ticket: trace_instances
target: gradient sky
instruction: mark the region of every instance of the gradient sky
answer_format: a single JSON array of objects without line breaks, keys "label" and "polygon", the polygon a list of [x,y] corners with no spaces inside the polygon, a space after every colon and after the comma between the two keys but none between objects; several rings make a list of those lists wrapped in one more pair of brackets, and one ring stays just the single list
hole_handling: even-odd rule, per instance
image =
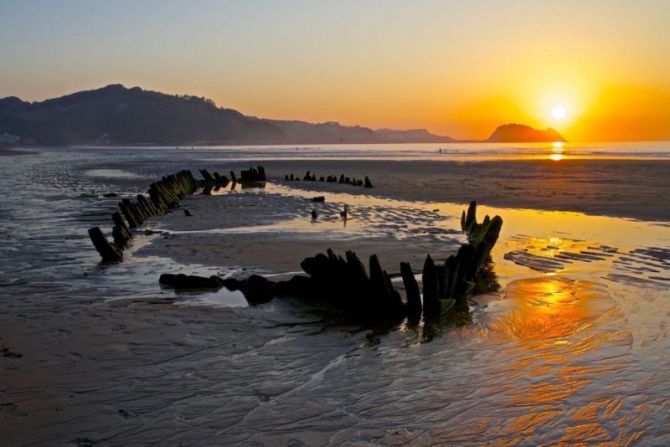
[{"label": "gradient sky", "polygon": [[[427,128],[433,132],[463,138],[485,138],[499,123],[520,122],[542,127],[554,126],[572,141],[603,140],[670,139],[670,0],[626,1],[563,0],[559,2],[475,0],[463,1],[432,0],[270,1],[66,1],[0,0],[0,97],[14,95],[27,100],[38,100],[116,82],[158,91],[210,97],[220,105],[251,115],[398,128]],[[566,118],[552,118],[553,107],[565,106]]]}]

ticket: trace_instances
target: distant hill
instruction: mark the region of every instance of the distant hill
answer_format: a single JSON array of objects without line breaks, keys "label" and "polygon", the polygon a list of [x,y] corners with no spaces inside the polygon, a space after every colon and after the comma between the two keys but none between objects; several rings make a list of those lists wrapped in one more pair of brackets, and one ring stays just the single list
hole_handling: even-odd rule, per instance
[{"label": "distant hill", "polygon": [[24,139],[34,139],[37,144],[54,145],[104,143],[123,144],[169,144],[235,142],[271,142],[284,137],[281,129],[269,123],[249,118],[234,110],[219,108],[207,99],[190,96],[176,96],[143,90],[137,87],[128,89],[121,85],[110,85],[100,89],[80,92],[40,102],[28,103],[13,97],[0,100],[0,132],[17,135]]},{"label": "distant hill", "polygon": [[210,100],[201,97],[171,95],[145,90],[138,87],[127,88],[122,85],[110,85],[99,89],[79,92],[53,99],[30,103],[15,97],[0,99],[0,134],[20,137],[21,141],[47,145],[108,144],[184,145],[211,144],[293,144],[429,142],[451,142],[453,138],[434,135],[425,130],[398,131],[385,129],[377,131],[361,126],[345,126],[332,122],[315,124],[299,121],[272,120],[246,116],[235,110],[218,107]]},{"label": "distant hill", "polygon": [[506,124],[498,127],[486,141],[491,142],[503,143],[508,142],[562,142],[566,140],[554,129],[548,128],[545,130],[537,129],[521,124]]},{"label": "distant hill", "polygon": [[[374,129],[358,126],[343,126],[336,122],[314,123],[299,121],[265,119],[244,115],[236,110],[219,107],[210,99],[184,95],[171,95],[142,89],[138,87],[129,88],[116,84],[93,90],[80,92],[39,102],[26,102],[16,97],[0,98],[0,144],[9,144],[15,141],[45,145],[76,145],[95,144],[106,145],[204,145],[227,144],[294,144],[439,143],[464,142],[450,137],[432,134],[425,129],[396,130],[388,129]],[[553,129],[540,130],[519,124],[507,124],[497,128],[486,142],[543,142],[564,141],[562,136]]]}]

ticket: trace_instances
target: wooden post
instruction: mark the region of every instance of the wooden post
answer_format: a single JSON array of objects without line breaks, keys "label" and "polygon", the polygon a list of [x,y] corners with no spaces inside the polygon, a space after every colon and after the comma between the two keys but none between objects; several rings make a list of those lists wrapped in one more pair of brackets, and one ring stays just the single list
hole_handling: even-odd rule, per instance
[{"label": "wooden post", "polygon": [[406,303],[408,318],[411,320],[417,320],[420,318],[422,311],[422,307],[419,287],[410,265],[408,262],[400,262],[400,269],[406,293]]},{"label": "wooden post", "polygon": [[103,262],[117,262],[122,260],[122,252],[109,242],[99,227],[93,227],[88,230],[88,233],[96,249],[102,257]]},{"label": "wooden post", "polygon": [[438,285],[434,262],[428,254],[424,264],[422,276],[423,290],[423,305],[424,317],[434,317],[440,314],[440,304],[437,297],[437,289]]}]

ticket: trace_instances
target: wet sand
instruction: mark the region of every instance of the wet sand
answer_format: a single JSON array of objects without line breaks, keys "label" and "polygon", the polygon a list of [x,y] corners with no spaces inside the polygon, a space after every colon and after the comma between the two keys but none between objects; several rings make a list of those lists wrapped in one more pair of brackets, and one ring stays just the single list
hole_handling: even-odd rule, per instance
[{"label": "wet sand", "polygon": [[[333,322],[328,313],[293,300],[275,300],[264,306],[248,307],[222,293],[179,293],[159,287],[157,279],[162,272],[239,275],[255,272],[281,275],[298,270],[300,258],[330,248],[379,254],[384,268],[394,273],[400,260],[410,260],[417,269],[426,253],[445,258],[463,239],[457,230],[460,210],[473,197],[488,205],[506,199],[522,208],[536,202],[538,210],[582,205],[595,214],[631,213],[642,219],[662,219],[669,207],[659,204],[668,190],[667,162],[638,162],[626,167],[614,161],[580,162],[561,173],[543,162],[470,163],[285,161],[262,162],[274,181],[289,172],[370,176],[376,188],[368,190],[343,185],[271,182],[266,189],[190,197],[181,202],[194,216],[186,217],[181,209],[151,222],[137,235],[123,265],[100,266],[84,231],[91,225],[106,225],[118,199],[101,196],[112,190],[126,197],[141,191],[152,178],[179,168],[206,166],[224,172],[251,164],[164,158],[151,152],[133,159],[124,153],[103,159],[94,154],[76,152],[35,157],[0,166],[2,186],[18,192],[2,198],[0,212],[8,223],[0,231],[6,241],[0,263],[0,348],[7,349],[0,359],[0,445],[338,445],[343,443],[389,445],[561,444],[662,445],[670,441],[668,413],[670,389],[667,318],[670,314],[670,229],[668,225],[578,214],[483,207],[480,213],[500,213],[505,221],[501,239],[493,254],[500,291],[474,298],[471,325],[414,327],[403,324],[385,331]],[[352,208],[346,227],[338,214],[344,203]],[[475,172],[492,174],[486,182],[467,181]],[[323,193],[327,202],[318,205],[306,199]],[[311,223],[308,212],[317,207],[320,221]],[[628,169],[630,176],[623,182],[616,178]],[[532,198],[536,189],[550,199]],[[606,194],[618,190],[617,203]],[[501,190],[510,183],[520,189]]]},{"label": "wet sand", "polygon": [[35,153],[24,149],[17,149],[2,147],[0,147],[0,157],[8,156],[27,155],[33,154]]},{"label": "wet sand", "polygon": [[[263,162],[278,181],[286,173],[295,173],[302,177],[307,169],[319,175],[341,174],[359,178],[369,175],[375,186],[373,194],[397,199],[462,203],[474,200],[491,206],[579,212],[590,214],[653,220],[670,220],[670,179],[670,160],[616,160],[566,159],[561,161],[543,160],[450,161],[328,161],[275,161]],[[302,183],[308,189],[314,185]]]},{"label": "wet sand", "polygon": [[[137,254],[143,256],[165,256],[186,264],[217,265],[235,265],[256,271],[278,274],[301,271],[299,264],[302,259],[330,248],[343,255],[346,250],[354,250],[366,259],[373,254],[378,254],[383,267],[391,273],[398,273],[400,261],[410,261],[416,270],[420,269],[427,253],[441,260],[453,253],[464,240],[463,234],[453,227],[461,214],[446,215],[437,208],[411,202],[391,202],[387,200],[351,194],[353,188],[340,186],[332,188],[341,192],[325,193],[325,202],[314,203],[310,199],[315,194],[283,184],[268,184],[265,189],[222,191],[220,195],[187,197],[182,202],[182,207],[189,210],[193,217],[187,217],[181,210],[155,220],[151,229],[161,233],[153,243],[141,249]],[[349,206],[348,218],[344,220],[340,215],[345,205]],[[316,210],[319,216],[315,222],[310,218],[312,209]]]}]

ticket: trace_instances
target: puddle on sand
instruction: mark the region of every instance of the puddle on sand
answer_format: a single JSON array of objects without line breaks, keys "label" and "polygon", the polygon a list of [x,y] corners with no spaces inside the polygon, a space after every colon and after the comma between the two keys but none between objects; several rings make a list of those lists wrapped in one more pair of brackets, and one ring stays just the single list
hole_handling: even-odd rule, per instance
[{"label": "puddle on sand", "polygon": [[[624,314],[609,294],[606,287],[594,283],[547,276],[513,281],[506,288],[503,299],[490,302],[484,310],[483,324],[487,328],[488,342],[496,347],[498,359],[490,365],[489,373],[503,376],[515,385],[506,384],[496,394],[508,408],[504,423],[497,427],[498,434],[503,440],[516,436],[532,437],[540,443],[614,442],[614,445],[628,445],[640,436],[643,427],[622,424],[636,415],[643,416],[636,407],[614,390],[628,381],[620,382],[619,370],[634,360],[630,354],[633,342],[633,335],[625,320]],[[501,385],[499,379],[489,378],[482,387]],[[640,370],[632,375],[633,380],[639,380],[645,372]]]},{"label": "puddle on sand", "polygon": [[140,179],[145,177],[128,171],[117,169],[92,169],[85,172],[85,174],[91,177],[96,177],[116,179]]},{"label": "puddle on sand", "polygon": [[174,304],[184,306],[202,306],[225,307],[245,307],[249,304],[241,291],[231,291],[224,288],[217,291],[193,291],[175,292],[176,300]]},{"label": "puddle on sand", "polygon": [[570,338],[582,335],[586,331],[594,327],[598,319],[605,319],[610,311],[616,310],[616,303],[609,297],[606,287],[594,283],[571,280],[559,277],[543,277],[531,279],[516,280],[507,285],[501,300],[488,304],[486,314],[494,319],[489,325],[496,335],[504,335],[526,344],[536,342],[565,346],[575,344]]}]

